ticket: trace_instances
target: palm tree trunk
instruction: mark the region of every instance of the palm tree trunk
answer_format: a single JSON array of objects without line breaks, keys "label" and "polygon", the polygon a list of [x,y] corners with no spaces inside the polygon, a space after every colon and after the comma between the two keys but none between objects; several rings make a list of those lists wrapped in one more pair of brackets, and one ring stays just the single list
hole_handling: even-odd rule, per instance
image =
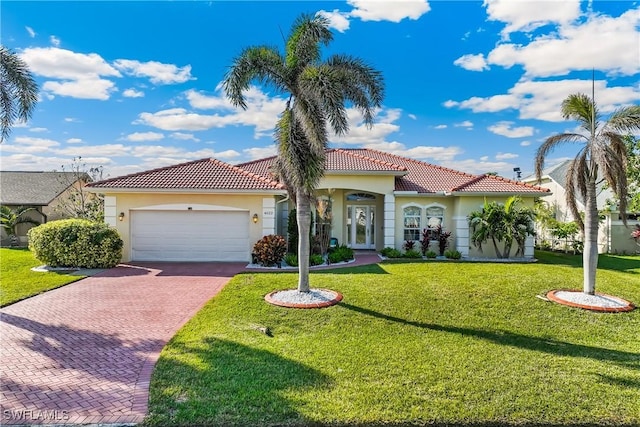
[{"label": "palm tree trunk", "polygon": [[587,196],[585,201],[584,236],[583,269],[583,292],[586,294],[595,294],[595,287],[598,258],[597,236],[598,232],[598,218],[596,186],[594,179],[590,179],[587,183]]},{"label": "palm tree trunk", "polygon": [[298,292],[310,292],[309,277],[309,265],[311,214],[310,207],[310,200],[304,192],[298,189],[296,199],[296,211],[298,227],[298,259],[299,273]]},{"label": "palm tree trunk", "polygon": [[492,241],[496,254],[497,258],[501,259],[502,257],[502,255],[498,246],[497,243],[495,236],[491,236]]}]

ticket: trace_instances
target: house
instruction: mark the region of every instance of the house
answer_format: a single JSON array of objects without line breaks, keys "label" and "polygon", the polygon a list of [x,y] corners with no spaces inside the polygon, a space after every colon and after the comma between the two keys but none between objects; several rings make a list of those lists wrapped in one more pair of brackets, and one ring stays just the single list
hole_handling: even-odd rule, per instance
[{"label": "house", "polygon": [[[276,157],[270,157],[233,166],[215,159],[204,159],[91,183],[87,188],[105,195],[105,221],[118,229],[124,241],[124,261],[250,261],[251,246],[265,234],[286,234],[288,212],[292,206],[284,187],[270,170]],[[452,232],[451,247],[460,251],[463,256],[485,256],[470,245],[467,214],[482,208],[485,198],[502,202],[512,195],[521,196],[527,206],[532,206],[535,198],[546,194],[548,190],[496,176],[468,174],[401,156],[369,149],[328,149],[325,175],[318,188],[317,196],[332,200],[332,236],[354,249],[379,250],[385,247],[401,248],[406,240],[419,240],[422,230],[440,225]],[[528,239],[525,256],[533,257],[533,239]]]},{"label": "house", "polygon": [[[627,213],[628,227],[623,224],[621,216],[612,203],[614,196],[611,190],[606,187],[602,179],[597,188],[597,205],[601,213],[601,220],[598,233],[598,247],[599,253],[635,253],[637,247],[630,234],[636,224],[640,224],[640,214]],[[525,183],[542,187],[551,190],[540,199],[544,201],[555,211],[555,219],[561,222],[569,222],[575,220],[568,207],[566,200],[566,175],[572,160],[568,160],[543,170],[540,183],[534,174],[521,180]],[[578,211],[585,211],[585,204],[580,193],[576,192]]]},{"label": "house", "polygon": [[[72,193],[74,189],[85,185],[89,179],[88,175],[74,172],[13,171],[0,171],[0,205],[7,206],[13,208],[21,206],[32,207],[36,209],[28,214],[30,218],[41,223],[64,218],[65,214],[59,208]],[[21,224],[18,228],[18,239],[25,244],[27,230],[34,226],[29,224]],[[6,232],[2,230],[2,239],[7,239]]]}]

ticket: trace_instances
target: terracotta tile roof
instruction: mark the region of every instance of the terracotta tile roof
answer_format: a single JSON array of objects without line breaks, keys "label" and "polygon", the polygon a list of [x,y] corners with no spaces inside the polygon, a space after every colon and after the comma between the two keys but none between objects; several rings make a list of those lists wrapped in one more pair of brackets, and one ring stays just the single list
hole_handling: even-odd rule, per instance
[{"label": "terracotta tile roof", "polygon": [[90,184],[91,187],[98,188],[156,189],[240,190],[282,190],[283,186],[276,181],[215,159],[202,159],[194,161],[109,179]]},{"label": "terracotta tile roof", "polygon": [[[499,177],[483,175],[474,175],[400,156],[371,149],[331,149],[327,151],[326,169],[327,173],[353,172],[395,174],[395,190],[416,192],[420,194],[429,194],[454,192],[471,193],[488,193],[531,194],[548,192],[547,189]],[[215,159],[205,159],[106,180],[91,184],[92,188],[179,189],[269,190],[281,190],[285,188],[278,182],[271,169],[276,157],[274,156],[233,166]]]},{"label": "terracotta tile roof", "polygon": [[535,186],[525,183],[497,176],[485,175],[480,175],[475,179],[457,188],[451,190],[456,192],[483,193],[507,193],[511,194],[516,193],[542,193],[551,191],[545,188]]}]

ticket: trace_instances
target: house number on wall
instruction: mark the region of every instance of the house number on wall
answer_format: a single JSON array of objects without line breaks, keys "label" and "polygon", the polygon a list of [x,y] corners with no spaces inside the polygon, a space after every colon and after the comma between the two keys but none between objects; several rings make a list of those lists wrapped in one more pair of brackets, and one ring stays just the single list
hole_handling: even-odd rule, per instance
[{"label": "house number on wall", "polygon": [[267,210],[263,211],[263,217],[273,217],[275,214],[273,210]]}]

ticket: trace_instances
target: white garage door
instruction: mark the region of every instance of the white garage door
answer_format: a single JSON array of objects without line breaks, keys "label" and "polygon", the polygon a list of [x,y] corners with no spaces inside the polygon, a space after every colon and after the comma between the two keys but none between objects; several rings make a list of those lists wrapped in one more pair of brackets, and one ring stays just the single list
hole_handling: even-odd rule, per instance
[{"label": "white garage door", "polygon": [[249,238],[249,213],[242,211],[133,211],[131,217],[132,261],[250,261]]}]

